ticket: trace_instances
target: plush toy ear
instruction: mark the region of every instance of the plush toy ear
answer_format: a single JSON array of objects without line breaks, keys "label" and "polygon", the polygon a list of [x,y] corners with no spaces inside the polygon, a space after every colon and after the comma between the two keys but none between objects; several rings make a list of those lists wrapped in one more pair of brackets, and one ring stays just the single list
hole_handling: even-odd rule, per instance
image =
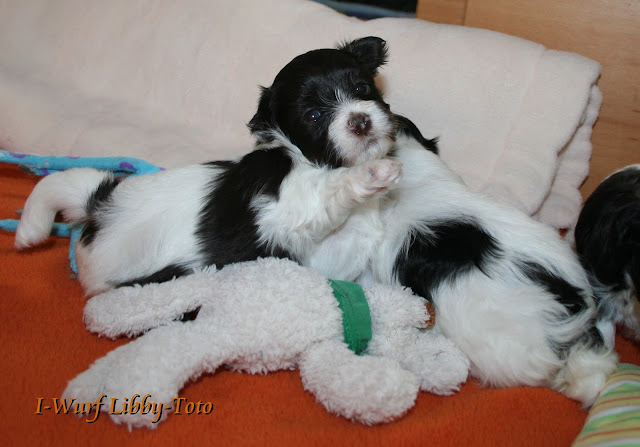
[{"label": "plush toy ear", "polygon": [[268,130],[273,129],[274,123],[272,100],[273,95],[271,89],[266,87],[262,87],[258,108],[256,113],[247,125],[250,129],[251,133],[255,135]]},{"label": "plush toy ear", "polygon": [[373,36],[361,38],[340,45],[337,50],[345,51],[353,55],[360,64],[368,68],[372,75],[377,74],[377,69],[386,62],[388,54],[387,45],[383,39]]}]

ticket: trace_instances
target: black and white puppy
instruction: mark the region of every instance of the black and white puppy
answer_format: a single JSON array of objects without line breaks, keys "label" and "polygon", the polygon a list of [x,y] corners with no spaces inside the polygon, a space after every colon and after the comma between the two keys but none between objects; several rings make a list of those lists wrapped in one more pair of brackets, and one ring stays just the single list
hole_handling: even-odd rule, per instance
[{"label": "black and white puppy", "polygon": [[16,239],[18,248],[31,245],[47,237],[55,211],[62,209],[69,220],[88,223],[78,247],[80,278],[89,293],[125,284],[167,280],[192,268],[210,264],[222,265],[268,255],[287,256],[336,279],[403,284],[437,305],[437,326],[471,358],[474,375],[487,384],[498,386],[528,385],[549,386],[590,406],[616,363],[616,356],[596,325],[596,305],[589,281],[575,254],[555,231],[506,206],[470,190],[438,157],[435,142],[426,140],[409,120],[391,114],[372,80],[387,51],[381,39],[365,37],[334,50],[316,50],[294,59],[263,92],[257,114],[249,125],[259,141],[256,150],[241,159],[195,166],[122,181],[92,170],[69,171],[44,178],[28,199]]},{"label": "black and white puppy", "polygon": [[[380,217],[382,224],[380,239],[373,241],[369,264],[358,279],[364,282],[372,281],[409,286],[415,293],[432,300],[436,308],[436,326],[471,359],[472,374],[484,384],[500,387],[522,385],[550,387],[588,406],[592,404],[617,362],[609,322],[597,320],[596,301],[586,274],[570,245],[553,229],[514,209],[484,195],[470,191],[459,177],[451,171],[433,151],[426,150],[411,133],[400,130],[392,158],[403,164],[403,173],[399,185],[380,200]],[[354,235],[349,219],[338,232],[325,240],[339,239],[342,228]]]},{"label": "black and white puppy", "polygon": [[616,368],[617,357],[613,350],[613,325],[605,319],[599,319],[596,301],[586,273],[570,245],[553,229],[514,209],[484,195],[470,191],[461,179],[446,166],[438,156],[435,141],[425,139],[409,120],[396,116],[398,127],[394,149],[388,157],[403,164],[403,174],[397,187],[375,201],[378,207],[355,207],[347,221],[314,247],[302,262],[331,277],[369,284],[375,282],[408,286],[416,293],[434,302],[436,309],[436,325],[467,354],[472,363],[472,374],[485,384],[496,386],[548,386],[589,406],[594,401],[610,373]]},{"label": "black and white puppy", "polygon": [[631,165],[616,172],[603,181],[587,199],[579,218],[575,231],[576,249],[585,268],[589,273],[592,284],[599,299],[601,317],[610,319],[621,327],[623,335],[640,343],[640,300],[638,293],[640,286],[640,165]]},{"label": "black and white puppy", "polygon": [[80,281],[89,295],[114,287],[164,281],[207,265],[219,266],[269,256],[286,257],[303,262],[313,250],[315,244],[344,222],[354,207],[394,186],[401,175],[401,164],[384,158],[394,145],[397,123],[374,83],[374,76],[387,57],[383,39],[368,37],[344,44],[337,49],[316,50],[296,57],[279,72],[270,88],[263,88],[257,112],[248,125],[258,141],[255,150],[238,159],[184,167],[146,176],[123,178],[92,169],[73,169],[48,176],[39,182],[27,201],[17,231],[15,245],[21,249],[38,243],[48,236],[56,213],[62,211],[67,221],[86,224],[76,249]]}]

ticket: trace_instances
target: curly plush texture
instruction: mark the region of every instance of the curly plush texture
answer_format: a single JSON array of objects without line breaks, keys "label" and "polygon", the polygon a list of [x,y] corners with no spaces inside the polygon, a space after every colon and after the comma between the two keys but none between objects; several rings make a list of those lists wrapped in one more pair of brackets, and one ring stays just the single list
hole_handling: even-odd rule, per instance
[{"label": "curly plush texture", "polygon": [[[63,396],[85,402],[96,402],[104,393],[109,399],[148,393],[152,402],[163,403],[168,410],[180,390],[192,379],[211,373],[224,364],[234,370],[255,374],[299,367],[303,386],[329,411],[364,424],[376,424],[390,421],[406,413],[413,405],[420,389],[443,395],[453,394],[467,380],[470,361],[447,339],[433,330],[424,330],[430,317],[422,299],[403,288],[376,285],[365,291],[371,312],[373,336],[364,354],[359,356],[349,350],[343,339],[342,315],[329,283],[324,277],[289,260],[268,258],[229,266],[217,272],[213,267],[166,283],[115,289],[93,298],[85,306],[84,317],[88,330],[109,337],[143,335],[109,353],[69,383]],[[134,427],[156,428],[148,414],[133,414],[109,414],[115,422]],[[200,307],[197,319],[188,323],[175,322],[181,315]]]}]

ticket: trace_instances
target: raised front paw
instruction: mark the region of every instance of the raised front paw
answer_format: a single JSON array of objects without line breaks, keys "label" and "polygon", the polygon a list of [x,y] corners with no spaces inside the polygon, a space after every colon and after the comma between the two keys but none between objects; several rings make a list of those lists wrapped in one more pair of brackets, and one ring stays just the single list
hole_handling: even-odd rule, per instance
[{"label": "raised front paw", "polygon": [[351,168],[350,177],[350,181],[357,201],[362,201],[377,195],[382,194],[389,190],[394,188],[398,184],[402,174],[402,164],[399,162],[385,159],[383,160],[373,160]]}]

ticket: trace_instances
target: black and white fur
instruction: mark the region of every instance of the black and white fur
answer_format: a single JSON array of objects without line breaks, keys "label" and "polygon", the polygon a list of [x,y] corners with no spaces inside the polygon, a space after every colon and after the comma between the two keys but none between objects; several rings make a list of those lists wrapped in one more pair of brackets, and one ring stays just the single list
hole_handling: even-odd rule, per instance
[{"label": "black and white fur", "polygon": [[434,141],[426,140],[409,120],[390,113],[372,79],[385,58],[386,48],[382,39],[365,37],[334,50],[319,50],[302,55],[281,71],[270,88],[263,91],[258,111],[249,124],[259,143],[255,151],[237,160],[189,167],[152,176],[118,181],[95,171],[70,171],[45,178],[28,200],[16,240],[17,247],[30,246],[46,237],[56,210],[62,209],[69,220],[88,222],[79,246],[80,278],[89,293],[125,284],[166,280],[193,267],[210,264],[220,265],[267,255],[287,256],[336,279],[403,284],[436,304],[437,326],[471,358],[473,372],[483,383],[499,386],[526,385],[549,386],[590,406],[610,372],[615,368],[616,356],[596,326],[596,305],[587,276],[570,247],[555,231],[506,206],[470,190],[439,158]]},{"label": "black and white fur", "polygon": [[263,88],[257,112],[248,125],[257,139],[256,149],[239,159],[189,166],[152,175],[123,179],[92,169],[76,169],[53,174],[43,179],[28,198],[16,236],[16,247],[23,248],[33,245],[48,237],[55,214],[61,210],[68,222],[84,222],[85,227],[77,247],[79,278],[89,296],[112,287],[165,281],[206,265],[218,266],[269,256],[278,256],[304,261],[316,243],[345,221],[355,206],[395,185],[401,172],[399,163],[383,159],[394,145],[396,122],[373,80],[379,66],[385,62],[386,50],[382,39],[370,37],[344,44],[337,49],[316,50],[296,57],[279,72],[270,88]]},{"label": "black and white fur", "polygon": [[638,293],[640,286],[640,164],[624,167],[603,181],[587,199],[579,217],[575,232],[576,249],[585,268],[588,272],[596,294],[600,299],[600,317],[612,320],[621,327],[623,335],[640,343],[640,300]]},{"label": "black and white fur", "polygon": [[470,191],[457,175],[448,168],[434,152],[426,150],[411,135],[400,133],[397,138],[397,148],[391,158],[403,164],[403,176],[398,187],[381,200],[382,237],[376,244],[369,267],[362,276],[367,280],[409,286],[416,293],[433,301],[436,307],[436,324],[472,361],[472,374],[484,384],[499,386],[529,385],[550,387],[589,406],[597,396],[609,373],[615,369],[617,359],[611,338],[605,339],[596,324],[596,304],[587,276],[570,246],[556,231],[516,210],[481,194]]}]

